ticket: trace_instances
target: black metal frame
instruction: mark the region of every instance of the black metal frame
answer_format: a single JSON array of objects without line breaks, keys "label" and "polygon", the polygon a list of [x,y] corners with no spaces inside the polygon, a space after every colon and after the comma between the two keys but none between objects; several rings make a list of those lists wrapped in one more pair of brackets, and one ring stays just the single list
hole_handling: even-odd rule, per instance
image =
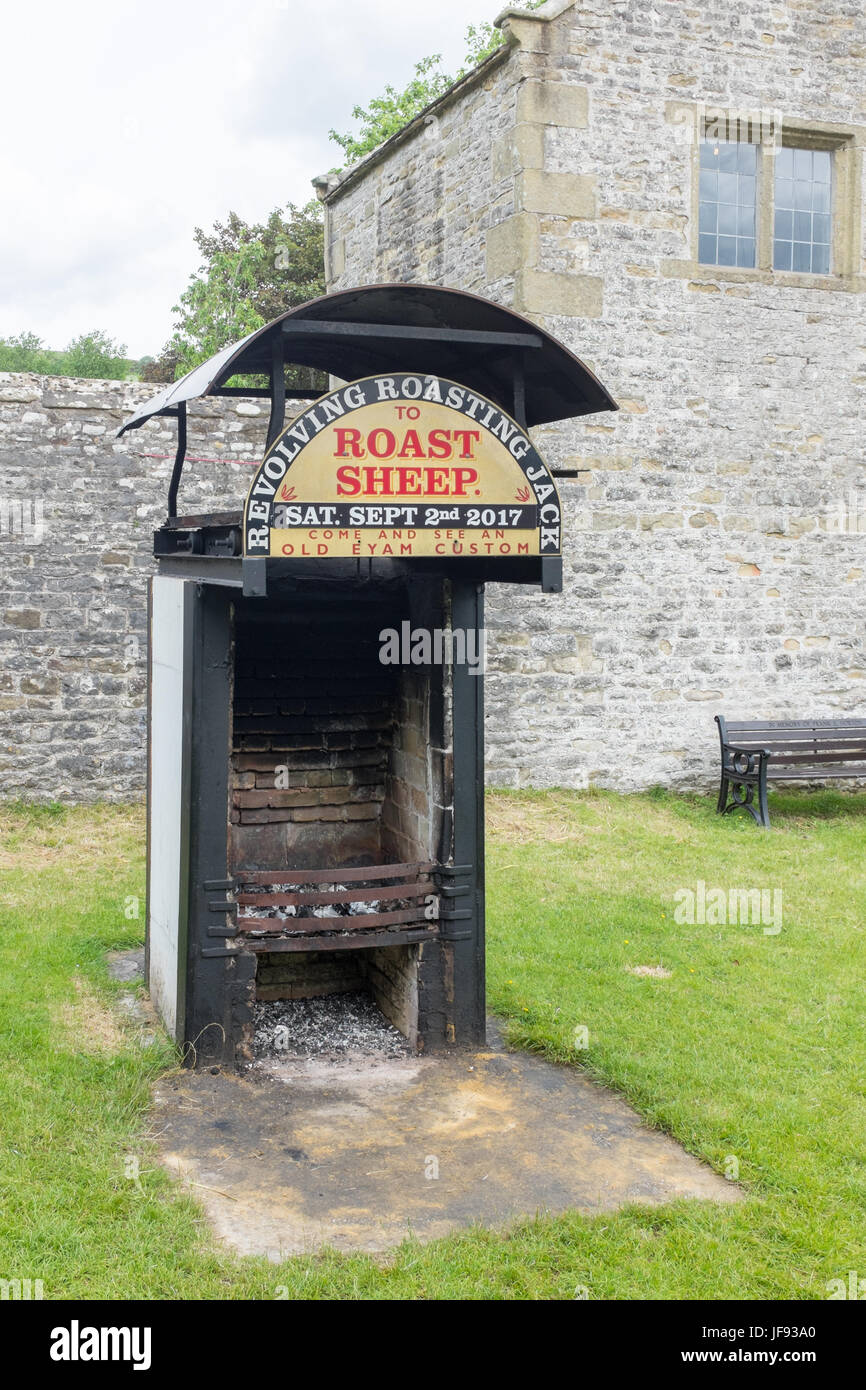
[{"label": "black metal frame", "polygon": [[282,324],[283,335],[299,338],[357,337],[380,340],[387,339],[402,343],[440,342],[445,346],[455,344],[482,349],[503,348],[542,348],[543,340],[540,334],[529,332],[500,332],[449,328],[423,327],[406,324],[323,320],[289,319]]},{"label": "black metal frame", "polygon": [[266,452],[270,449],[284,428],[286,398],[284,338],[275,336],[272,342],[272,355],[270,380],[271,410],[266,440]]},{"label": "black metal frame", "polygon": [[[263,385],[246,388],[227,384],[238,374],[269,377],[272,364],[272,338],[286,332],[295,337],[298,365],[348,381],[359,376],[399,370],[394,354],[412,355],[414,372],[448,375],[504,405],[510,357],[528,344],[539,350],[529,354],[529,426],[617,408],[615,401],[585,364],[536,323],[499,304],[467,292],[428,284],[395,282],[337,291],[293,308],[220,352],[159,392],[125,422],[118,433],[137,428],[153,416],[175,414],[179,403],[210,395],[270,395]],[[293,389],[286,394],[308,399],[318,392]],[[357,324],[367,339],[359,356]],[[376,363],[368,370],[364,362],[373,351]],[[316,324],[327,325],[319,335],[317,348]]]},{"label": "black metal frame", "polygon": [[188,904],[189,927],[187,951],[185,1061],[192,1066],[239,1061],[239,1028],[250,1022],[256,964],[254,955],[226,944],[235,934],[235,927],[225,917],[221,923],[210,910],[211,894],[229,886],[228,812],[231,747],[231,696],[233,676],[233,632],[231,594],[221,587],[197,584],[193,632],[191,718],[190,841]]},{"label": "black metal frame", "polygon": [[168,518],[174,518],[177,514],[177,496],[187,448],[187,402],[182,402],[177,408],[175,413],[178,421],[178,436],[176,453],[169,486],[168,499]]},{"label": "black metal frame", "polygon": [[[760,827],[768,829],[770,824],[767,800],[767,770],[771,752],[766,749],[744,748],[728,742],[725,718],[716,715],[715,720],[719,729],[721,757],[721,776],[717,812],[723,815],[738,809],[745,809]],[[758,805],[753,804],[756,791],[758,796]]]},{"label": "black metal frame", "polygon": [[[514,353],[513,389],[514,417],[522,428],[526,429],[525,373],[523,351],[543,347],[543,340],[539,334],[424,328],[407,325],[291,319],[282,323],[281,333],[271,338],[270,385],[266,388],[234,388],[220,385],[211,393],[215,395],[253,395],[271,398],[271,409],[266,439],[267,452],[284,429],[286,398],[312,399],[309,393],[286,389],[285,369],[288,364],[285,349],[287,338],[295,341],[340,338],[387,340],[410,345],[414,342],[442,342],[444,346],[457,343],[487,351],[497,348],[508,349]],[[183,400],[178,406],[160,412],[178,418],[178,443],[168,493],[168,518],[173,521],[177,516],[177,497],[187,449],[187,403]]]},{"label": "black metal frame", "polygon": [[[286,345],[292,344],[292,363],[349,380],[343,367],[352,367],[351,377],[399,369],[390,354],[413,355],[413,370],[454,377],[504,406],[510,393],[515,417],[522,428],[618,407],[592,372],[564,346],[528,319],[478,296],[437,286],[393,284],[339,291],[297,307],[219,353],[158,394],[123,424],[119,436],[158,415],[178,419],[178,441],[169,487],[166,526],[177,523],[177,499],[187,451],[187,402],[205,396],[270,398],[271,406],[266,442],[269,449],[284,427],[286,400],[312,401],[319,391],[285,387]],[[234,386],[227,383],[239,374],[268,376],[268,386]],[[554,591],[554,566],[543,563],[542,588]],[[554,477],[575,477],[575,470],[550,470]],[[502,328],[464,326],[500,323]],[[527,376],[532,386],[527,398]]]},{"label": "black metal frame", "polygon": [[[454,666],[453,671],[452,700],[453,724],[453,885],[446,895],[458,905],[445,911],[440,937],[446,948],[452,951],[454,1018],[461,1024],[465,1041],[479,1045],[485,1042],[485,889],[484,798],[484,676],[472,674],[467,666]],[[484,626],[484,586],[454,579],[451,584],[451,626],[456,629],[482,631]]]}]

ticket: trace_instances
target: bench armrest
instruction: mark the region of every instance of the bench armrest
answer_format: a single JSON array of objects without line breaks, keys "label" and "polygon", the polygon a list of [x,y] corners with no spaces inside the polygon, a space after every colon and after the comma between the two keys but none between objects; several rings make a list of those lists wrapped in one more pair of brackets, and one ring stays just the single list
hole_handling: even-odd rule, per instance
[{"label": "bench armrest", "polygon": [[722,762],[724,771],[747,776],[758,776],[772,755],[769,749],[747,748],[733,743],[722,742]]}]

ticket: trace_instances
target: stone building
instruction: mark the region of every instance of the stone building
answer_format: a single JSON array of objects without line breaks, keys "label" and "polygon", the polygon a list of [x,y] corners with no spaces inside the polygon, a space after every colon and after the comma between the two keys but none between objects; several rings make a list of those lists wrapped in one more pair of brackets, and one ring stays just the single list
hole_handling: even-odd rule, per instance
[{"label": "stone building", "polygon": [[866,15],[857,0],[694,5],[663,0],[550,0],[534,13],[509,8],[498,18],[506,43],[396,136],[344,173],[316,181],[326,211],[328,288],[395,280],[437,282],[487,295],[540,322],[587,362],[617,398],[621,413],[536,432],[536,443],[553,465],[579,471],[561,485],[566,513],[565,593],[534,607],[531,630],[521,593],[501,586],[490,594],[491,662],[487,731],[490,780],[501,785],[707,786],[718,758],[713,714],[789,717],[861,712],[866,674],[864,631],[866,496],[862,459],[866,366],[862,169],[866,122]]},{"label": "stone building", "polygon": [[[866,14],[855,0],[706,4],[550,0],[542,10],[501,15],[506,44],[409,126],[356,167],[318,185],[326,207],[329,288],[388,280],[422,280],[478,291],[539,320],[589,364],[619,401],[621,412],[535,433],[551,464],[579,471],[561,486],[566,515],[565,592],[542,602],[502,586],[489,595],[488,764],[494,785],[711,786],[718,758],[712,714],[784,716],[862,713],[866,659],[864,644],[866,493],[862,457],[866,364],[862,168],[866,118]],[[4,794],[68,800],[141,796],[145,777],[145,578],[152,570],[152,528],[163,518],[175,425],[159,419],[118,441],[114,432],[152,386],[0,374],[0,766]],[[203,401],[194,404],[182,502],[188,511],[237,508],[263,444],[267,418],[259,402]]]}]

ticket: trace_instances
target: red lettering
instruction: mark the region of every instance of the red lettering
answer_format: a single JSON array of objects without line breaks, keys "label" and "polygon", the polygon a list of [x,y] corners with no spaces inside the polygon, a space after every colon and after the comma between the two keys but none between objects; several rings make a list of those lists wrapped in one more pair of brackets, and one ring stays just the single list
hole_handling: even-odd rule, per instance
[{"label": "red lettering", "polygon": [[466,496],[466,491],[468,486],[477,482],[479,477],[477,470],[468,468],[454,468],[454,496]]},{"label": "red lettering", "polygon": [[[370,454],[381,459],[393,457],[396,450],[396,439],[394,433],[389,429],[381,427],[371,431],[368,436],[367,444]],[[380,435],[384,441],[384,447],[379,447],[378,442]]]},{"label": "red lettering", "polygon": [[427,456],[420,440],[417,430],[413,429],[407,429],[402,446],[399,451],[398,457],[403,458],[424,458]]},{"label": "red lettering", "polygon": [[351,456],[357,458],[365,458],[365,453],[361,445],[361,430],[354,428],[337,427],[335,431],[337,439],[337,449],[334,457],[343,458]]},{"label": "red lettering", "polygon": [[422,492],[421,480],[422,474],[428,472],[417,467],[405,467],[396,470],[398,480],[397,495],[416,495]]},{"label": "red lettering", "polygon": [[[339,466],[336,475],[338,496],[394,496],[464,497],[478,484],[479,470],[469,467],[423,466],[410,464],[400,467],[366,465],[362,467],[353,464]],[[388,430],[373,433],[390,433]]]},{"label": "red lettering", "polygon": [[388,468],[377,469],[369,466],[364,468],[364,489],[366,495],[387,494],[392,494],[392,485],[391,480],[394,469]]},{"label": "red lettering", "polygon": [[450,441],[450,431],[443,429],[434,429],[428,433],[428,458],[447,459],[451,457],[453,452]]},{"label": "red lettering", "polygon": [[427,494],[433,496],[446,496],[448,492],[448,484],[451,470],[442,467],[425,469],[427,484]]},{"label": "red lettering", "polygon": [[353,465],[343,465],[337,471],[337,495],[354,496],[361,492],[361,485],[359,475],[360,469]]},{"label": "red lettering", "polygon": [[475,458],[470,441],[476,441],[480,440],[480,432],[477,430],[454,430],[453,434],[455,441],[463,440],[463,449],[459,456],[464,459],[468,459]]}]

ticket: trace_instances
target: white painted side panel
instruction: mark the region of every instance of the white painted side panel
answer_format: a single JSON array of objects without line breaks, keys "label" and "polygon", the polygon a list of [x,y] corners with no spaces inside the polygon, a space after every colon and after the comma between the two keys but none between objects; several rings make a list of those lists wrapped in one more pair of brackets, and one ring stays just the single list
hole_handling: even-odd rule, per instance
[{"label": "white painted side panel", "polygon": [[156,576],[152,582],[151,639],[150,795],[149,800],[150,864],[148,889],[149,987],[153,1003],[172,1037],[177,1038],[181,1002],[179,996],[185,964],[179,957],[182,869],[183,767],[184,763],[183,728],[184,579]]}]

